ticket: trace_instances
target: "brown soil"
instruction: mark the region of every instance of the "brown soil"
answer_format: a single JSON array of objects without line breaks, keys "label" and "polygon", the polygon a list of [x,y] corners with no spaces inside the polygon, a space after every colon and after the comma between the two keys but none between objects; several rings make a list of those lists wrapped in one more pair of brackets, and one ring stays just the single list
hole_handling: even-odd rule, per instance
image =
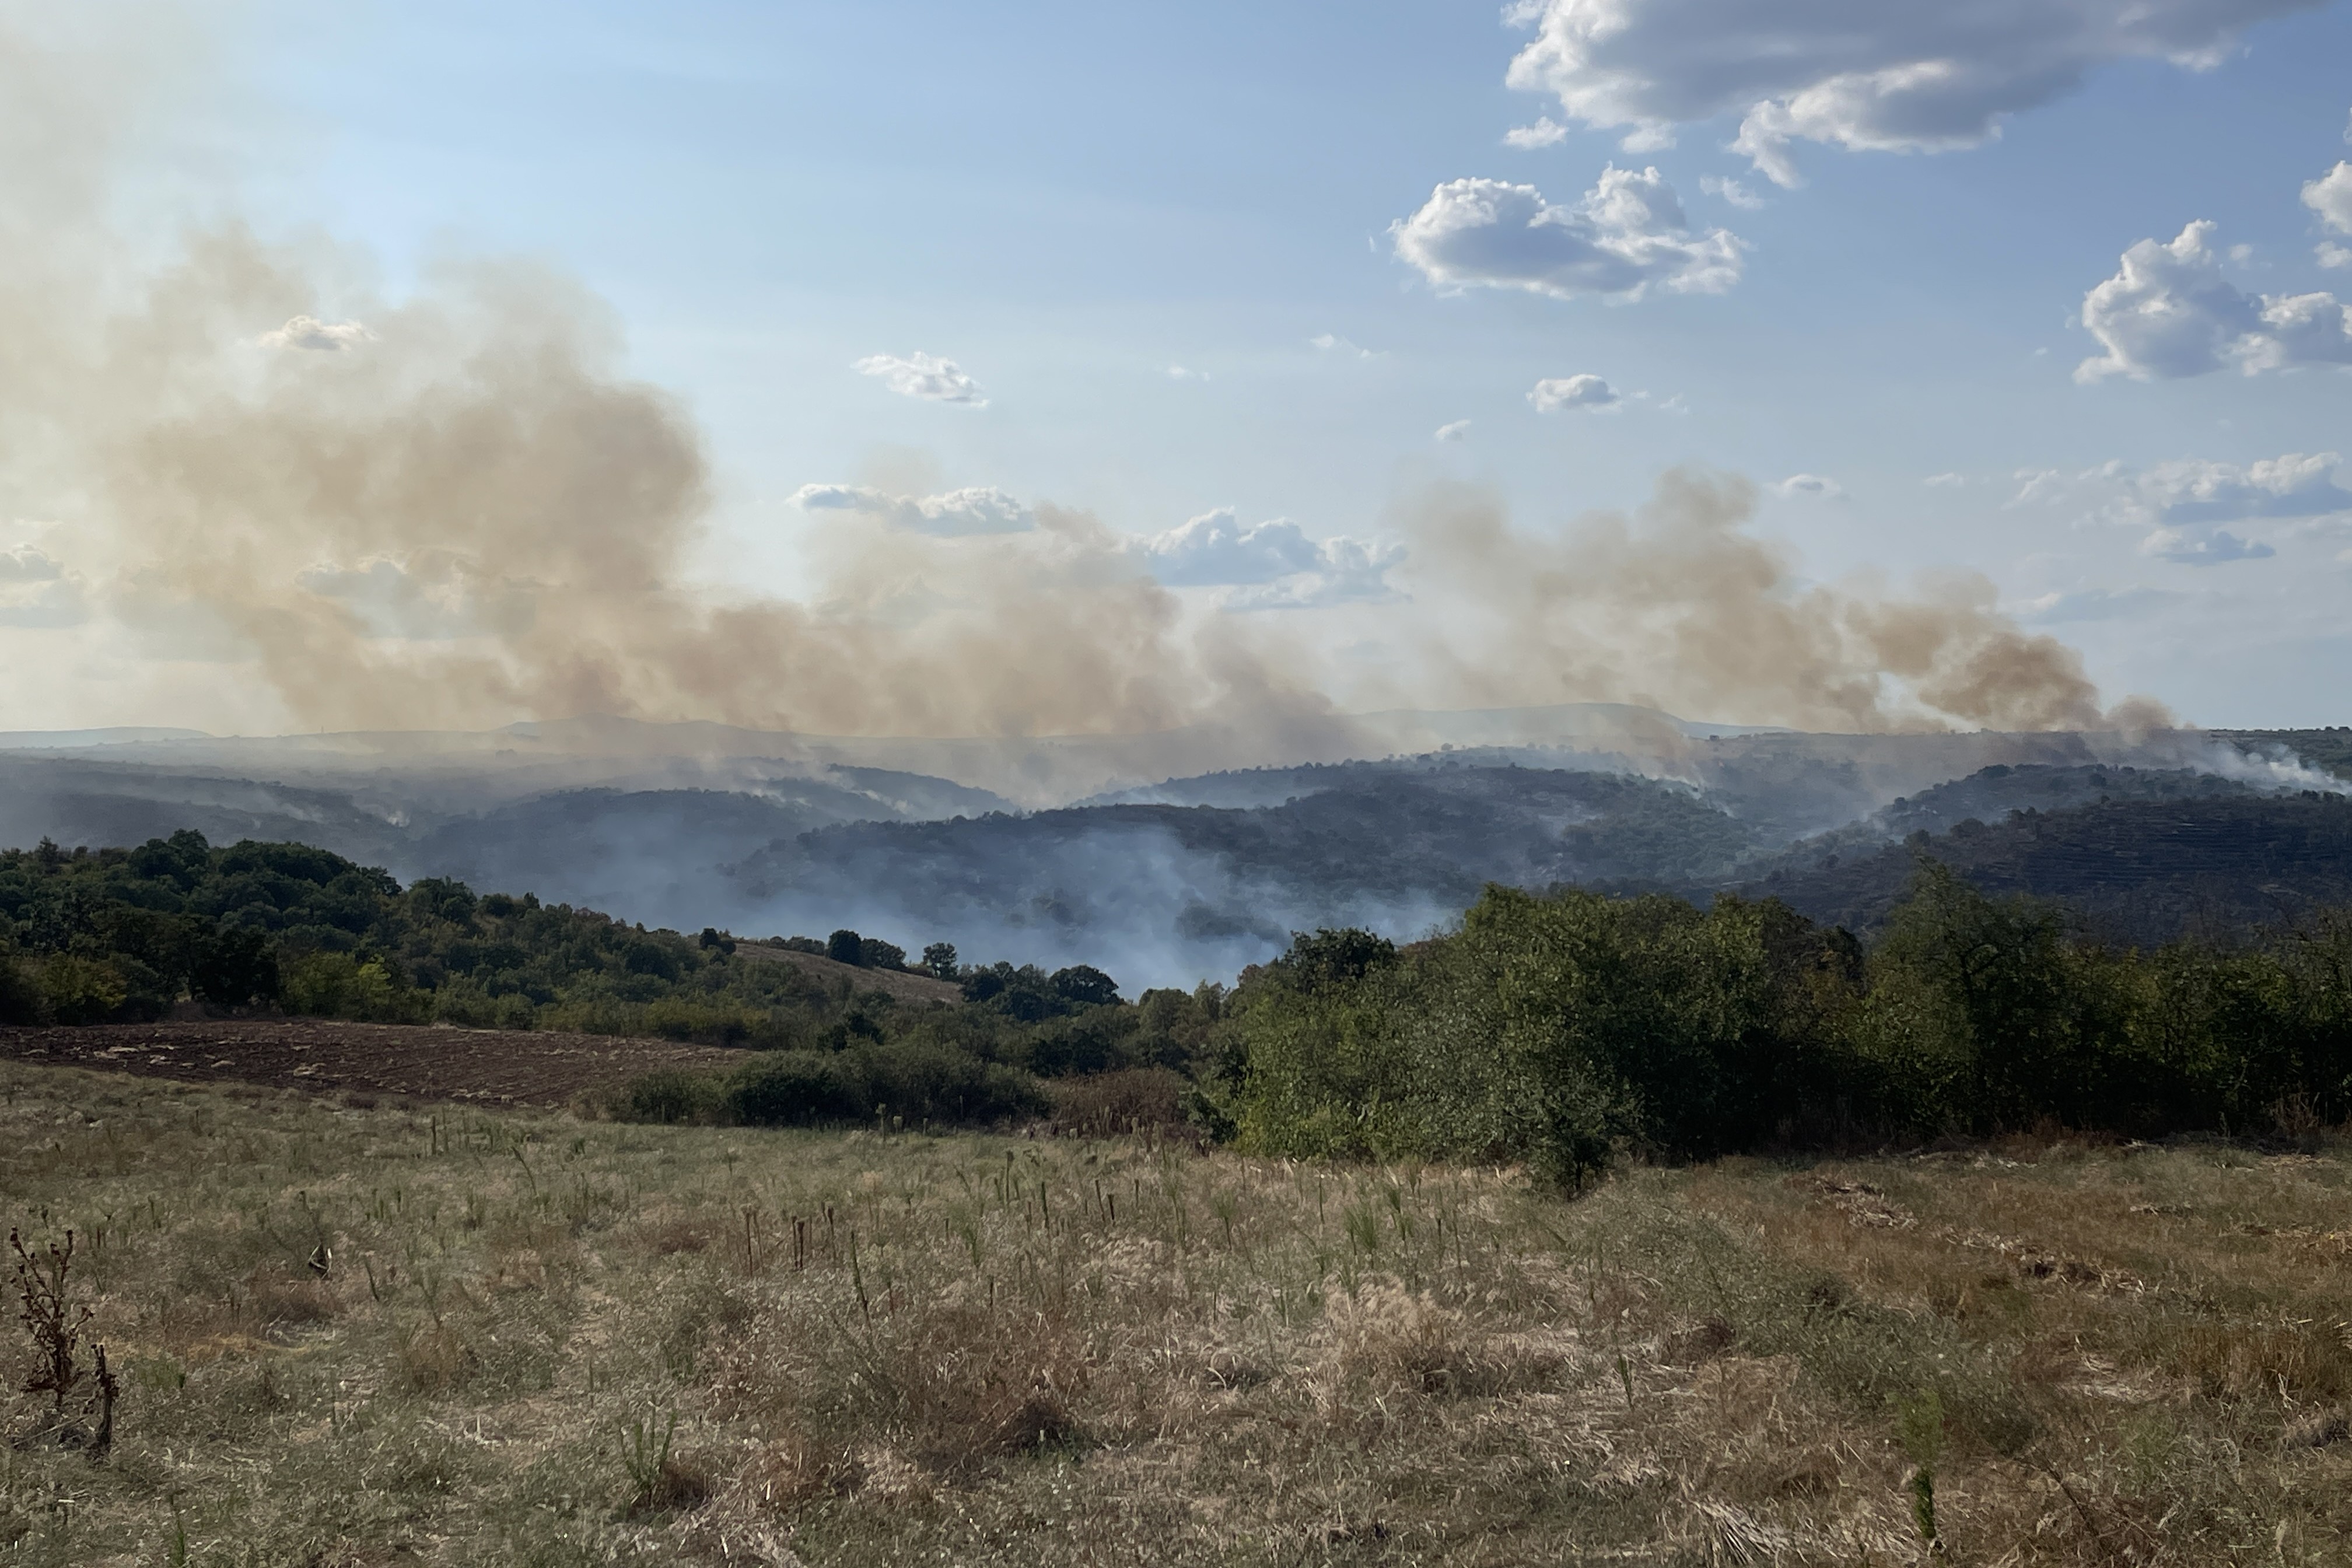
[{"label": "brown soil", "polygon": [[571,1034],[370,1025],[310,1019],[226,1020],[70,1027],[0,1027],[0,1058],[199,1081],[245,1081],[317,1092],[410,1097],[506,1105],[564,1105],[584,1091],[657,1068],[726,1068],[745,1059],[741,1051],[646,1039]]}]

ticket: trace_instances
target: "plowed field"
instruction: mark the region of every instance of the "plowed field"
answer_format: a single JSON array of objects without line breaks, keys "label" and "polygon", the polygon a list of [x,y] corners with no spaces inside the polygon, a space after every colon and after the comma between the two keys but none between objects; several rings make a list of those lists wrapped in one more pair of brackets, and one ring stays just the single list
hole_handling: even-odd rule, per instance
[{"label": "plowed field", "polygon": [[114,1070],[193,1081],[243,1081],[322,1092],[352,1092],[506,1105],[563,1105],[584,1091],[659,1067],[725,1067],[743,1060],[743,1052],[643,1039],[547,1032],[519,1032],[370,1025],[304,1019],[183,1022],[75,1027],[0,1028],[0,1056],[45,1064]]}]

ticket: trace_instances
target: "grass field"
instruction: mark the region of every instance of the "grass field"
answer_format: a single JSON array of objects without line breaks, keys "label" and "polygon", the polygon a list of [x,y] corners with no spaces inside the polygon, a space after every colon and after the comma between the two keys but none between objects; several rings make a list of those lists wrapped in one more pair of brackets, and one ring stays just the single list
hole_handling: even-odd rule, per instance
[{"label": "grass field", "polygon": [[[2352,1559],[2347,1163],[2330,1142],[2286,1154],[2220,1144],[2105,1149],[2049,1140],[1922,1156],[1631,1172],[1571,1202],[1505,1172],[1289,1165],[1126,1142],[646,1128],[537,1113],[343,1106],[292,1095],[0,1062],[0,1208],[36,1249],[76,1231],[69,1293],[86,1300],[122,1384],[111,1451],[98,1461],[37,1436],[0,1450],[0,1564],[1112,1563],[1898,1563],[1922,1561],[1927,1511],[1953,1563],[2320,1564]],[[10,1388],[36,1368],[33,1340],[0,1322]],[[6,1431],[40,1430],[49,1398],[11,1394]]]}]

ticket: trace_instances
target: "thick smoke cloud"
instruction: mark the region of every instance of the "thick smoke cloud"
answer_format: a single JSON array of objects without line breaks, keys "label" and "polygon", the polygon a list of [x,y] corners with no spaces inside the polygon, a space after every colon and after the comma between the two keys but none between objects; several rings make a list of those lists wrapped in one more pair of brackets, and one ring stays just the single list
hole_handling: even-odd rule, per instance
[{"label": "thick smoke cloud", "polygon": [[2049,637],[2028,635],[1993,608],[1994,587],[1981,578],[1958,575],[1917,598],[1887,595],[1870,586],[1801,586],[1784,553],[1744,531],[1756,507],[1756,486],[1741,478],[1688,470],[1665,475],[1650,502],[1633,515],[1592,513],[1553,538],[1515,531],[1496,497],[1471,488],[1435,490],[1411,515],[1414,591],[1454,595],[1482,606],[1484,636],[1431,647],[1466,707],[1603,700],[1824,731],[1884,731],[1957,725],[2010,731],[2138,726],[2163,721],[2161,710],[2137,700],[2105,712],[2075,652]]},{"label": "thick smoke cloud", "polygon": [[[110,117],[119,61],[76,74],[16,38],[0,54],[0,138],[22,177],[0,199],[0,405],[14,437],[0,470],[14,515],[62,518],[48,555],[73,596],[39,613],[101,616],[167,652],[220,659],[220,679],[264,684],[300,729],[469,729],[591,713],[856,736],[1138,735],[1182,731],[1195,768],[1343,750],[1352,734],[1298,617],[1198,614],[1154,577],[1151,555],[1092,517],[1037,503],[1028,530],[952,539],[877,522],[816,531],[824,587],[807,602],[711,593],[689,576],[712,497],[698,429],[673,396],[623,374],[620,330],[604,304],[543,266],[452,264],[412,297],[387,300],[365,286],[366,259],[215,223],[159,258],[106,228]],[[1412,605],[1354,606],[1399,557],[1368,544],[1260,588],[1259,599],[1360,617],[1412,661],[1380,695],[1426,708],[1594,700],[1643,701],[1720,720],[1851,728],[2092,724],[2103,714],[2073,655],[1999,618],[1979,583],[1916,599],[1792,586],[1785,560],[1744,531],[1753,489],[1733,479],[1671,475],[1638,521],[1595,518],[1556,538],[1515,532],[1491,497],[1451,492],[1411,518]],[[1683,266],[1636,247],[1578,287],[1618,291]]]}]

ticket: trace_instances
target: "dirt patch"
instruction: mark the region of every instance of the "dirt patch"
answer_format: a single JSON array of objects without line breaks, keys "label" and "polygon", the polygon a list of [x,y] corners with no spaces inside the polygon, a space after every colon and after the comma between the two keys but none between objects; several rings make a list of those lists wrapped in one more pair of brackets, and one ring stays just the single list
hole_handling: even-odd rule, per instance
[{"label": "dirt patch", "polygon": [[387,1026],[303,1019],[182,1022],[71,1027],[0,1028],[0,1058],[204,1082],[244,1081],[323,1093],[397,1096],[505,1105],[563,1105],[584,1091],[659,1068],[714,1068],[741,1063],[744,1052],[657,1040],[550,1032]]}]

